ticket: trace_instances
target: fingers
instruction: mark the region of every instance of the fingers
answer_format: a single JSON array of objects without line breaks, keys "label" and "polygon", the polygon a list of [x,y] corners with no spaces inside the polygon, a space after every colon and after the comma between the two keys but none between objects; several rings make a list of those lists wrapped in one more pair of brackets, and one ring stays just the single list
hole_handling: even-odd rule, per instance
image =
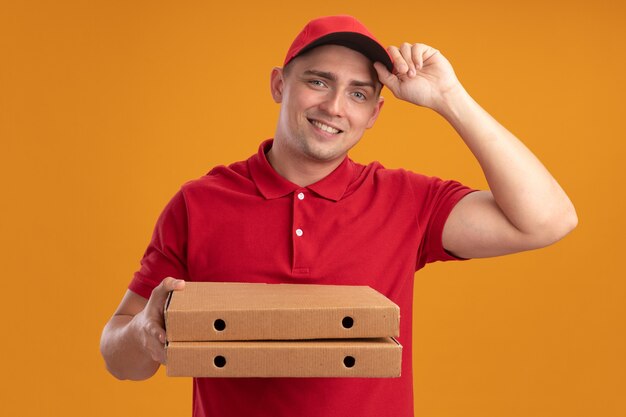
[{"label": "fingers", "polygon": [[184,289],[185,285],[185,281],[168,277],[163,280],[152,292],[150,297],[144,309],[134,316],[131,322],[131,331],[137,342],[143,350],[154,361],[165,365],[166,359],[166,335],[164,319],[164,308],[168,295],[172,291],[176,291]]},{"label": "fingers", "polygon": [[389,71],[386,66],[379,62],[375,62],[374,67],[378,75],[378,77],[381,83],[389,88],[393,91],[397,84],[398,84],[398,80],[396,76]]},{"label": "fingers", "polygon": [[141,337],[143,348],[148,351],[151,359],[165,365],[166,357],[165,345],[166,341],[166,334],[164,320],[164,308],[168,295],[172,291],[176,291],[184,289],[186,281],[167,277],[153,290],[144,311],[142,311],[140,320],[142,337]]},{"label": "fingers", "polygon": [[162,312],[169,293],[171,291],[184,289],[185,285],[185,281],[177,279],[171,277],[167,277],[156,287],[153,290],[145,308],[152,312],[157,311],[162,314]]},{"label": "fingers", "polygon": [[164,364],[166,359],[165,344],[166,340],[165,331],[158,323],[152,321],[147,323],[144,329],[144,334],[142,341],[143,348],[148,351],[152,360]]},{"label": "fingers", "polygon": [[408,67],[407,74],[410,78],[411,77],[415,76],[416,72],[416,62],[413,58],[413,45],[406,42],[401,45],[399,50],[403,59],[406,63]]},{"label": "fingers", "polygon": [[423,48],[418,47],[423,45],[419,45],[419,46],[415,48],[411,48],[410,52],[412,60],[414,61],[417,68],[421,69],[423,66]]},{"label": "fingers", "polygon": [[168,292],[174,290],[179,290],[183,289],[185,285],[185,281],[183,280],[177,279],[170,277],[165,277],[159,286],[164,286],[167,290]]},{"label": "fingers", "polygon": [[388,51],[392,59],[394,67],[393,68],[393,73],[397,75],[401,75],[405,74],[409,71],[409,67],[406,60],[402,55],[398,47],[394,46],[389,46]]},{"label": "fingers", "polygon": [[407,76],[410,78],[416,77],[418,71],[422,70],[427,63],[426,61],[438,52],[437,50],[427,45],[419,43],[413,44],[405,42],[399,48],[395,46],[389,46],[388,51],[391,56],[394,63],[394,72],[398,77]]}]

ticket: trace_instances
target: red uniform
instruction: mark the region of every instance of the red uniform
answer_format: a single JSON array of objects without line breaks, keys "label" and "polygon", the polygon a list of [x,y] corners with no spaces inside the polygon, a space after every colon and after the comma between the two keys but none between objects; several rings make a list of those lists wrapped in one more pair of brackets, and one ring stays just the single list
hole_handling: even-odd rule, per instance
[{"label": "red uniform", "polygon": [[398,341],[403,345],[402,374],[401,378],[198,378],[194,379],[193,415],[226,417],[279,416],[319,417],[324,416],[389,416],[404,417],[413,416],[412,359],[412,302],[414,272],[429,262],[456,259],[443,250],[441,239],[443,227],[451,210],[460,199],[472,190],[454,181],[446,181],[401,170],[389,170],[376,163],[361,165],[346,158],[336,170],[322,180],[307,187],[301,187],[286,180],[274,171],[264,156],[273,142],[267,141],[261,145],[258,153],[247,160],[215,168],[205,176],[185,184],[165,208],[158,221],[151,242],[129,287],[134,292],[148,299],[153,288],[168,276],[193,281],[220,281],[354,285],[368,285],[384,294],[401,307],[401,333]]}]

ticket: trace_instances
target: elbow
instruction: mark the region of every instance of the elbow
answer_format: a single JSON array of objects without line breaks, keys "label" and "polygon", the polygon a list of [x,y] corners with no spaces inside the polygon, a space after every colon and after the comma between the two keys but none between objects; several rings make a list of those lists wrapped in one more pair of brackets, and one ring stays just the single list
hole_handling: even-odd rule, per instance
[{"label": "elbow", "polygon": [[570,201],[567,208],[559,218],[558,224],[559,222],[560,235],[558,239],[559,240],[566,236],[576,228],[578,224],[578,217],[575,208]]},{"label": "elbow", "polygon": [[543,226],[544,233],[542,233],[544,242],[541,246],[548,246],[561,240],[575,229],[578,224],[578,217],[575,208],[570,202],[565,209],[560,211],[548,222]]},{"label": "elbow", "polygon": [[564,234],[566,235],[568,234],[576,228],[578,224],[578,216],[575,209],[573,205],[571,207],[571,212],[568,218],[568,228],[566,233]]}]

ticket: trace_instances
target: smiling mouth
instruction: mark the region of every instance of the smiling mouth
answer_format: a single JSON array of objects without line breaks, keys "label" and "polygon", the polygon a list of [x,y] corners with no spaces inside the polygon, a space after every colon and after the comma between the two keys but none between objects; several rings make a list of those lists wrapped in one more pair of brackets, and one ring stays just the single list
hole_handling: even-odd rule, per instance
[{"label": "smiling mouth", "polygon": [[344,132],[331,126],[330,126],[316,120],[310,119],[308,119],[311,124],[323,131],[332,134],[338,134]]}]

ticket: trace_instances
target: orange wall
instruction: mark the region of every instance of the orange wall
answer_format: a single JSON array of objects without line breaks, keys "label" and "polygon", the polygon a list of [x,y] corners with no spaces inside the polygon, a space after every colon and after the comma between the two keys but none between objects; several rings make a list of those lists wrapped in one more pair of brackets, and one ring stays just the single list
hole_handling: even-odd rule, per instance
[{"label": "orange wall", "polygon": [[[415,320],[415,399],[417,416],[626,416],[626,287],[619,262],[625,251],[625,193],[617,186],[624,178],[625,132],[624,122],[626,7],[610,1],[466,1],[382,3],[366,7],[363,1],[274,2],[130,1],[25,1],[0,2],[0,174],[3,198],[0,207],[0,250],[4,272],[1,408],[5,415],[35,416],[190,415],[191,381],[166,378],[162,372],[144,383],[118,382],[106,373],[98,350],[100,330],[116,307],[147,244],[158,213],[182,182],[203,174],[215,165],[242,159],[255,152],[259,141],[273,135],[277,110],[269,95],[269,70],[280,63],[294,35],[313,16],[348,12],[362,19],[384,43],[423,42],[437,47],[450,59],[463,83],[479,102],[534,150],[567,190],[578,209],[580,224],[573,234],[549,249],[495,259],[432,265],[417,274]],[[353,158],[460,180],[475,187],[485,187],[479,168],[450,127],[437,115],[388,98],[380,120],[352,154]]]}]

